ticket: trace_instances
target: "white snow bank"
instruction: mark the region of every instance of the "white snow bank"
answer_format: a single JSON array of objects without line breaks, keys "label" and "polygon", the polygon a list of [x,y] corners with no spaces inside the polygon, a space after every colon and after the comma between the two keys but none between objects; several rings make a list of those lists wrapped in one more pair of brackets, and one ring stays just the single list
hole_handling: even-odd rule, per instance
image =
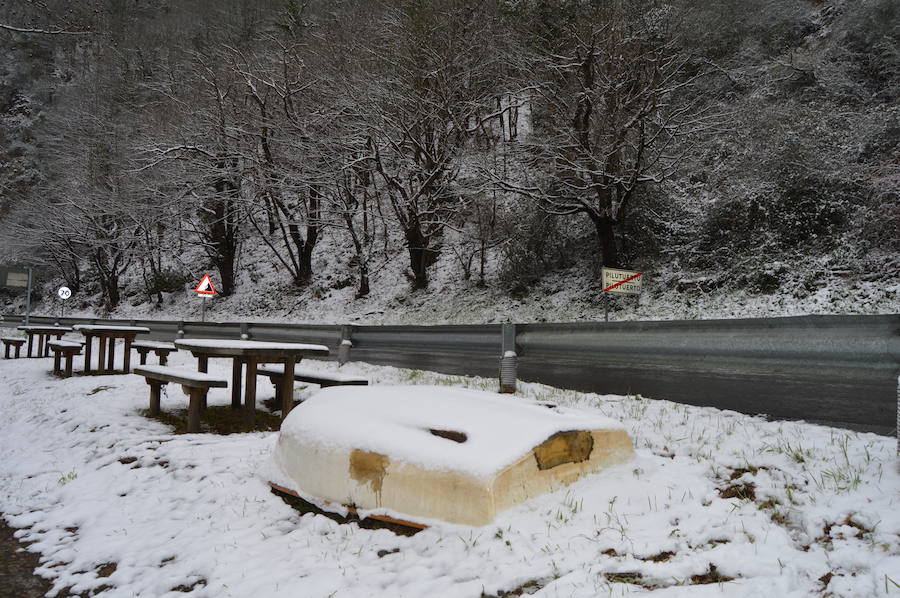
[{"label": "white snow bank", "polygon": [[[516,461],[557,432],[573,430],[622,430],[622,425],[613,419],[589,413],[486,392],[435,386],[382,386],[378,387],[332,387],[321,390],[292,411],[282,426],[281,436],[298,436],[307,443],[314,442],[324,447],[345,450],[357,449],[389,455],[393,461],[406,462],[429,470],[455,471],[482,478],[493,475]],[[467,438],[465,442],[448,444],[447,439],[430,433],[432,429],[464,433]]]},{"label": "white snow bank", "polygon": [[329,350],[327,346],[315,344],[289,343],[285,343],[243,340],[197,339],[184,339],[175,341],[175,345],[179,348],[189,349],[196,348],[249,350],[294,350],[321,351],[327,353]]},{"label": "white snow bank", "polygon": [[93,331],[106,332],[106,331],[113,332],[120,332],[122,331],[144,333],[149,333],[150,329],[146,327],[134,326],[120,326],[98,325],[74,325],[71,330],[80,331],[85,331],[89,332]]}]

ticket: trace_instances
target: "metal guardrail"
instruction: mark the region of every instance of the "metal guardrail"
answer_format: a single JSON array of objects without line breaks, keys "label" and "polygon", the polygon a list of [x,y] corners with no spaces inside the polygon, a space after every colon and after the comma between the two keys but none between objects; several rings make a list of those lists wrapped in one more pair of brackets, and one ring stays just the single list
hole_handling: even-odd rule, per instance
[{"label": "metal guardrail", "polygon": [[[147,326],[153,339],[170,340],[183,337],[234,338],[326,344],[335,360],[342,341],[351,341],[350,360],[454,374],[497,376],[502,352],[515,350],[514,370],[520,380],[540,382],[559,387],[609,394],[636,394],[696,405],[706,405],[783,419],[798,419],[884,433],[895,430],[897,377],[900,372],[900,315],[814,316],[757,319],[503,325],[390,326],[301,325],[297,324],[139,320],[105,320],[32,316],[32,323],[98,323]],[[21,316],[3,316],[8,324],[20,324]]]}]

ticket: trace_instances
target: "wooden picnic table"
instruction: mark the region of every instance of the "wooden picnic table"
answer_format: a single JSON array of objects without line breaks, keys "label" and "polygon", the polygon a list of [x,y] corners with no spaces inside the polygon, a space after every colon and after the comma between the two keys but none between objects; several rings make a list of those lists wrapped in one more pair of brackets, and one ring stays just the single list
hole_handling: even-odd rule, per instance
[{"label": "wooden picnic table", "polygon": [[25,332],[28,336],[27,357],[32,357],[33,342],[33,338],[36,334],[38,337],[37,357],[45,357],[49,356],[49,347],[47,343],[51,337],[56,337],[57,340],[61,340],[61,338],[65,333],[74,331],[70,327],[30,325],[27,326],[23,325],[16,328]]},{"label": "wooden picnic table", "polygon": [[131,344],[137,334],[149,333],[151,329],[144,327],[122,326],[84,325],[74,325],[73,330],[83,333],[85,340],[84,369],[83,373],[88,376],[91,372],[92,341],[94,337],[98,337],[98,364],[96,370],[97,374],[115,373],[114,364],[114,355],[115,339],[119,338],[124,339],[123,373],[130,373]]},{"label": "wooden picnic table", "polygon": [[198,360],[198,371],[205,373],[208,369],[208,358],[214,357],[232,358],[232,408],[239,409],[241,405],[241,378],[244,365],[246,363],[246,375],[244,393],[244,417],[247,425],[252,427],[256,406],[256,393],[257,365],[261,363],[283,363],[285,368],[285,374],[282,379],[282,419],[287,416],[293,405],[293,390],[295,365],[305,357],[326,357],[329,352],[328,347],[322,345],[234,340],[200,339],[175,340],[176,347],[191,352]]}]

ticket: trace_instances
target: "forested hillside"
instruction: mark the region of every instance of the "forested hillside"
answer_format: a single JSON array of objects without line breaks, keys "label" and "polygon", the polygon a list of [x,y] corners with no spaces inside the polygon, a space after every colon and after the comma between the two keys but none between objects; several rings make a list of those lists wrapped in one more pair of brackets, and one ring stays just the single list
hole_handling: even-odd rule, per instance
[{"label": "forested hillside", "polygon": [[[53,311],[52,290],[64,283],[73,290],[70,312],[188,316],[198,309],[189,287],[209,271],[221,295],[214,308],[219,315],[324,320],[439,322],[583,318],[602,313],[598,271],[604,265],[645,271],[647,295],[637,308],[629,299],[612,303],[622,317],[690,317],[892,311],[900,304],[900,164],[898,4],[897,0],[389,0],[382,2],[271,0],[88,0],[0,1],[0,263],[37,265],[44,311]],[[24,298],[0,290],[3,311],[19,311]]]}]

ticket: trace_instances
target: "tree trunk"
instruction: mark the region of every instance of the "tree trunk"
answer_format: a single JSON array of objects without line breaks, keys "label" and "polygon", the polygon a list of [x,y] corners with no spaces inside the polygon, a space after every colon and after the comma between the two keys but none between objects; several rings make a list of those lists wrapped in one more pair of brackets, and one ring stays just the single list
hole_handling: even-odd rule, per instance
[{"label": "tree trunk", "polygon": [[370,292],[368,269],[367,265],[364,261],[360,261],[358,268],[360,277],[358,289],[356,296],[357,299],[367,296]]},{"label": "tree trunk", "polygon": [[319,229],[320,193],[318,188],[314,186],[310,188],[309,196],[306,238],[305,242],[299,247],[300,275],[301,279],[305,282],[309,282],[312,278],[313,272],[311,260],[313,251],[318,239]]},{"label": "tree trunk", "polygon": [[427,288],[428,284],[427,271],[428,259],[428,241],[417,226],[414,226],[406,229],[405,233],[413,278],[413,283],[412,287],[414,290]]},{"label": "tree trunk", "polygon": [[235,287],[235,261],[236,253],[233,246],[228,245],[226,250],[220,253],[215,263],[220,275],[220,286],[219,293],[224,296],[232,295]]},{"label": "tree trunk", "polygon": [[107,282],[107,291],[108,301],[107,306],[109,311],[113,311],[117,307],[120,300],[120,294],[118,286],[118,277],[113,275]]},{"label": "tree trunk", "polygon": [[594,225],[597,234],[598,248],[600,252],[600,261],[602,266],[617,268],[621,267],[619,261],[619,255],[615,238],[614,221],[608,217],[591,215],[591,219]]},{"label": "tree trunk", "polygon": [[[219,271],[221,284],[220,295],[227,296],[234,292],[235,273],[234,268],[237,251],[237,234],[238,218],[235,198],[239,187],[224,174],[213,184],[216,194],[212,200],[213,204],[212,208],[213,220],[209,224],[208,237],[212,252],[212,261]],[[217,167],[224,170],[228,165],[224,157],[217,162]]]}]

